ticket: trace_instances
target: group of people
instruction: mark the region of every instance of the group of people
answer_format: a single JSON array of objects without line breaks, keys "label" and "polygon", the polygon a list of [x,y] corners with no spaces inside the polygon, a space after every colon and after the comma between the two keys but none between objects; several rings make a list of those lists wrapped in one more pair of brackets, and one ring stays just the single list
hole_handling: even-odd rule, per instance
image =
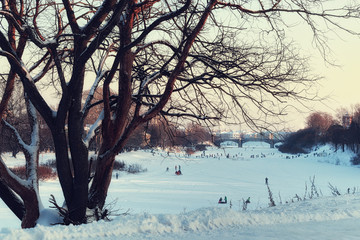
[{"label": "group of people", "polygon": [[226,204],[227,202],[227,197],[225,196],[223,200],[221,196],[218,202],[220,204]]},{"label": "group of people", "polygon": [[181,166],[180,165],[176,166],[178,165],[175,165],[175,174],[177,175],[181,175],[182,174],[181,170]]},{"label": "group of people", "polygon": [[[181,166],[179,165],[175,165],[175,175],[182,175],[181,168]],[[167,167],[166,170],[167,173],[169,171],[169,167]]]},{"label": "group of people", "polygon": [[[221,196],[218,202],[220,204],[226,204],[227,202],[227,198],[225,195],[224,200]],[[250,197],[248,197],[248,199],[244,202],[247,204],[251,203],[250,202]],[[230,202],[231,204],[231,201]]]},{"label": "group of people", "polygon": [[[221,196],[218,202],[220,204],[226,204],[227,202],[227,198],[225,195],[224,200]],[[247,201],[243,200],[244,202],[244,204],[249,204],[250,202],[250,197],[247,198],[249,199],[245,200]],[[265,184],[268,185],[268,179],[266,176],[265,180]],[[348,189],[348,193],[349,191],[351,189]],[[179,168],[180,170],[180,165]],[[231,200],[230,203],[231,205]]]}]

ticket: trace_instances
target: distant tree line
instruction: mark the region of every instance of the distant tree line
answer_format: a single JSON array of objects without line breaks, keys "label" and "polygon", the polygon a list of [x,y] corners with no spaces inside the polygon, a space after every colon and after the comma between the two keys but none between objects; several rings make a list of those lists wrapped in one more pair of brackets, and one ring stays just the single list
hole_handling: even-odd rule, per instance
[{"label": "distant tree line", "polygon": [[286,138],[284,143],[278,149],[283,152],[296,154],[297,153],[306,153],[310,151],[312,147],[321,144],[329,143],[333,145],[336,151],[340,150],[344,152],[346,147],[359,155],[360,150],[360,105],[356,105],[351,112],[345,109],[339,109],[335,117],[334,117],[327,113],[321,112],[314,112],[307,117],[306,123],[307,127],[291,134]]},{"label": "distant tree line", "polygon": [[[196,123],[190,123],[184,127],[180,127],[178,126],[157,118],[152,121],[141,126],[136,131],[130,138],[125,147],[124,150],[159,147],[164,148],[175,146],[179,146],[201,148],[203,142],[211,141],[211,134],[208,129]],[[10,130],[6,128],[0,128],[0,152],[12,152],[13,156],[20,152],[20,148],[16,138]],[[9,111],[9,113],[6,117],[6,119],[18,128],[20,133],[23,132],[29,132],[30,125],[27,121],[26,112],[17,112],[15,117],[12,115],[15,113]],[[52,140],[51,133],[46,124],[40,124],[40,151],[54,151],[54,144]],[[97,151],[101,142],[99,134],[93,141],[90,146],[90,150]],[[24,136],[25,139],[30,136]]]},{"label": "distant tree line", "polygon": [[210,131],[206,128],[194,122],[190,123],[184,127],[179,127],[179,125],[175,125],[160,119],[161,118],[157,118],[152,121],[143,125],[137,129],[134,135],[130,137],[125,149],[148,148],[159,147],[164,148],[176,146],[191,147],[198,148],[205,142],[211,141],[211,135]]}]

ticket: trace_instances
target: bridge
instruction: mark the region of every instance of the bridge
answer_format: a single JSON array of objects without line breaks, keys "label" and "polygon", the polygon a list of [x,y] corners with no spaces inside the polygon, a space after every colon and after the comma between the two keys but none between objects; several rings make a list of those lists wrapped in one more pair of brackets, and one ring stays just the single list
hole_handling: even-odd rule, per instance
[{"label": "bridge", "polygon": [[237,143],[239,147],[242,147],[243,144],[247,142],[253,142],[251,141],[260,142],[265,142],[269,144],[270,144],[270,148],[274,148],[276,143],[283,142],[283,140],[278,139],[274,139],[271,134],[268,138],[264,137],[265,136],[255,137],[248,137],[244,136],[239,138],[229,137],[226,138],[218,136],[213,136],[213,144],[219,147],[222,142],[231,141]]}]

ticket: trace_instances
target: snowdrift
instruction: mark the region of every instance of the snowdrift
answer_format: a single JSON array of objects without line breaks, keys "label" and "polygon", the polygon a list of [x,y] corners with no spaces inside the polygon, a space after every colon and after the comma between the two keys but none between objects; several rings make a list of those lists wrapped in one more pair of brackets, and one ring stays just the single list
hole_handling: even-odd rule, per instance
[{"label": "snowdrift", "polygon": [[[350,194],[336,197],[326,197],[281,205],[275,207],[249,211],[238,211],[223,207],[198,209],[187,213],[177,214],[133,214],[115,217],[111,222],[100,222],[78,226],[38,226],[33,229],[24,230],[18,229],[1,229],[0,238],[5,240],[22,239],[114,239],[186,239],[204,237],[203,239],[214,239],[222,231],[225,235],[250,234],[254,231],[259,231],[250,239],[266,239],[267,233],[263,229],[271,228],[279,234],[277,239],[313,239],[323,239],[320,232],[317,236],[305,236],[309,233],[302,228],[303,224],[311,224],[322,230],[332,220],[337,226],[348,230],[350,220],[358,224],[360,217],[360,194]],[[323,238],[326,239],[349,239],[331,229],[326,230],[333,233],[333,238]],[[360,236],[359,228],[354,228],[347,235],[352,234]],[[296,234],[298,238],[291,238]],[[239,239],[235,237],[225,239]],[[289,226],[291,231],[286,230]]]}]

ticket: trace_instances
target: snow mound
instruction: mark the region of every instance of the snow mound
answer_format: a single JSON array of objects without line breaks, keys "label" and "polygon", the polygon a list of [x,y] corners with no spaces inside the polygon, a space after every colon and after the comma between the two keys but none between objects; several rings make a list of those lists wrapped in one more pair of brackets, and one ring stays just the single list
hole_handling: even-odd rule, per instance
[{"label": "snow mound", "polygon": [[314,148],[310,155],[316,156],[318,161],[321,162],[337,165],[351,166],[351,160],[356,154],[352,151],[346,148],[345,148],[343,152],[340,146],[337,151],[333,146],[329,144],[325,144],[325,145],[318,146]]},{"label": "snow mound", "polygon": [[[357,221],[360,219],[360,194],[351,195],[349,194],[336,197],[327,197],[281,205],[275,207],[249,211],[237,211],[226,207],[204,208],[180,214],[132,214],[119,216],[108,222],[102,221],[80,226],[43,226],[39,225],[33,229],[22,230],[20,229],[2,229],[0,233],[0,238],[6,240],[25,239],[112,239],[165,239],[172,235],[171,239],[185,239],[190,236],[214,236],[220,231],[228,231],[232,229],[240,229],[243,233],[247,231],[253,231],[254,227],[259,228],[269,226],[273,226],[279,228],[286,225],[306,223],[317,224],[318,226],[329,221],[336,221],[339,226],[343,219],[346,225],[349,219]],[[288,233],[283,228],[282,232],[285,240]]]}]

